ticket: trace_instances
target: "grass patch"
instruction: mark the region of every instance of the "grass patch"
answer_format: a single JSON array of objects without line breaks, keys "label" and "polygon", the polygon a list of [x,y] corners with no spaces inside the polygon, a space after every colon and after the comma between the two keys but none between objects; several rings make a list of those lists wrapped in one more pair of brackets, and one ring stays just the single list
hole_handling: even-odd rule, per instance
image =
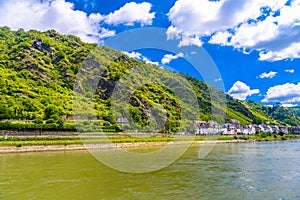
[{"label": "grass patch", "polygon": [[261,135],[260,134],[253,136],[208,136],[210,137],[202,136],[194,136],[196,137],[188,136],[179,136],[163,135],[147,137],[142,137],[120,136],[106,136],[108,137],[94,136],[78,137],[72,136],[59,136],[55,137],[53,136],[17,137],[9,137],[6,139],[3,137],[0,138],[0,146],[13,146],[17,147],[28,146],[46,146],[65,145],[63,146],[72,145],[92,144],[111,143],[127,143],[150,142],[160,142],[193,141],[216,140],[241,140],[264,141],[284,140],[295,139],[300,139],[300,136],[292,135],[284,135],[284,136],[269,134],[271,135]]}]

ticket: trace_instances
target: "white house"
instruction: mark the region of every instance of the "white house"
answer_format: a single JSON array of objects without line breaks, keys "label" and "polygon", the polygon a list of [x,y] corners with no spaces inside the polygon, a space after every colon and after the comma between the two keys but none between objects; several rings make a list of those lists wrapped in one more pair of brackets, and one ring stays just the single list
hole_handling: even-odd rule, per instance
[{"label": "white house", "polygon": [[241,128],[240,123],[239,121],[235,119],[232,119],[227,122],[229,123],[225,123],[223,126],[223,134],[226,135],[237,135],[237,134],[242,132]]},{"label": "white house", "polygon": [[273,130],[271,126],[264,124],[262,125],[261,125],[263,129],[263,132],[267,133],[268,132],[274,133],[273,132]]},{"label": "white house", "polygon": [[280,131],[279,126],[275,125],[272,125],[271,127],[273,131],[273,133],[279,133]]},{"label": "white house", "polygon": [[300,133],[300,126],[295,126],[288,128],[288,132],[295,133]]},{"label": "white house", "polygon": [[252,125],[244,125],[242,128],[242,133],[245,135],[254,135],[256,132],[255,127]]},{"label": "white house", "polygon": [[241,129],[240,129],[239,125],[236,124],[226,123],[223,126],[222,131],[224,136],[225,135],[238,135],[236,134],[241,133]]},{"label": "white house", "polygon": [[279,128],[280,132],[285,133],[283,134],[288,134],[288,128],[286,126],[280,125]]},{"label": "white house", "polygon": [[193,125],[196,129],[195,134],[198,135],[216,134],[221,132],[222,130],[220,126],[215,122],[209,121],[211,122],[201,121],[195,121],[193,124]]}]

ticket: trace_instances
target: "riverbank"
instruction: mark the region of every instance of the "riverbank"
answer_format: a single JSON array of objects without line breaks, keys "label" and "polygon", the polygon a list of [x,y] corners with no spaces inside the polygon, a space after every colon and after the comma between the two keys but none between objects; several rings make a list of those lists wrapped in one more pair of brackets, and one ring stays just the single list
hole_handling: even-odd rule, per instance
[{"label": "riverbank", "polygon": [[[204,145],[209,144],[209,145],[229,143],[247,143],[252,142],[271,141],[269,140],[258,140],[252,139],[247,140],[243,139],[227,140],[221,139],[223,140],[205,140],[183,141],[160,142],[132,142],[114,143],[92,144],[93,143],[87,144],[73,144],[65,145],[67,144],[61,145],[63,144],[57,145],[38,145],[16,146],[0,146],[0,154],[11,153],[16,153],[37,152],[60,151],[71,151],[78,150],[99,149],[110,149],[114,148],[123,149],[129,148],[148,147],[162,147],[168,145],[184,145],[188,144],[192,146],[197,145]],[[291,138],[289,139],[300,139],[300,138]],[[276,140],[271,140],[274,141]]]},{"label": "riverbank", "polygon": [[192,145],[206,144],[204,143],[210,144],[231,143],[250,142],[252,141],[247,140],[210,140],[208,141],[190,141],[192,142],[187,141],[167,142],[145,142],[123,143],[115,143],[103,144],[71,145],[50,145],[42,146],[38,145],[30,146],[23,146],[19,147],[13,146],[0,146],[0,153],[16,153],[35,152],[56,151],[84,150],[93,149],[110,149],[114,148],[123,149],[127,148],[144,147],[159,147],[167,145],[181,145],[189,143]]}]

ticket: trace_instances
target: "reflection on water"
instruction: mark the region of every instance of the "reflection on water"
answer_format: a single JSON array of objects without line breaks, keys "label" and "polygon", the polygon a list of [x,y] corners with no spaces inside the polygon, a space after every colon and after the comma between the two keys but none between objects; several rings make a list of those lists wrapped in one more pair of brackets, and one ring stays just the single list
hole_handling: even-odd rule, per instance
[{"label": "reflection on water", "polygon": [[118,172],[107,167],[100,163],[86,151],[13,154],[0,155],[0,199],[13,200],[25,199],[32,200],[52,200],[57,199],[72,200],[83,199],[87,200],[102,199],[174,199],[300,199],[300,141],[287,141],[283,142],[248,143],[238,144],[218,144],[205,159],[198,159],[198,153],[199,147],[192,147],[178,160],[163,170],[142,174],[134,174]]}]

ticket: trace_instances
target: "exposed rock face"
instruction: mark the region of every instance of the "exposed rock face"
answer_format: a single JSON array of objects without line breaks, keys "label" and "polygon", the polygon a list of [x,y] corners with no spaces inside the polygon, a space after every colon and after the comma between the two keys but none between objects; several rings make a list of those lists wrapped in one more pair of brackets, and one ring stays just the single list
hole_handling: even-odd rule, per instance
[{"label": "exposed rock face", "polygon": [[33,42],[32,47],[36,49],[37,50],[41,51],[42,52],[52,52],[51,47],[48,45],[44,43],[41,42],[43,41],[37,40]]}]

